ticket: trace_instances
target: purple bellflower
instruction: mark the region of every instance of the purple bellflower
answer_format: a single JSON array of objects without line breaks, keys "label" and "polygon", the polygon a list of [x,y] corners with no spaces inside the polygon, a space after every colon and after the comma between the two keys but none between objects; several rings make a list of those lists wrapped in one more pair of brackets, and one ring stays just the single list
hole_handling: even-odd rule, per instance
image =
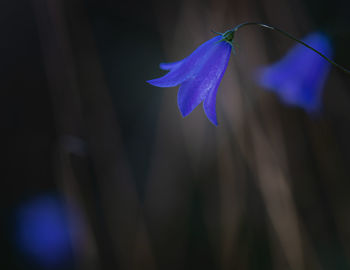
[{"label": "purple bellflower", "polygon": [[59,266],[66,266],[70,263],[73,254],[70,224],[68,218],[67,207],[59,197],[50,194],[46,194],[35,198],[22,204],[15,212],[14,235],[17,246],[22,253],[27,257],[29,261],[48,269],[53,269]]},{"label": "purple bellflower", "polygon": [[230,30],[213,38],[204,43],[195,50],[191,55],[180,61],[172,63],[161,63],[159,68],[170,71],[162,77],[148,81],[148,83],[158,87],[173,87],[181,84],[178,94],[178,103],[179,109],[183,117],[189,115],[202,101],[205,113],[210,121],[217,126],[216,105],[216,98],[217,90],[226,69],[230,56],[231,50],[233,46],[233,31]]},{"label": "purple bellflower", "polygon": [[[262,87],[275,92],[284,103],[291,106],[299,106],[309,113],[314,114],[320,112],[322,101],[322,92],[324,84],[330,68],[330,63],[308,48],[298,44],[290,50],[288,54],[281,60],[276,63],[259,70],[258,75],[258,82]],[[314,32],[307,36],[303,41],[310,46],[314,48],[330,58],[332,57],[332,47],[329,38],[324,34],[320,32]]]}]

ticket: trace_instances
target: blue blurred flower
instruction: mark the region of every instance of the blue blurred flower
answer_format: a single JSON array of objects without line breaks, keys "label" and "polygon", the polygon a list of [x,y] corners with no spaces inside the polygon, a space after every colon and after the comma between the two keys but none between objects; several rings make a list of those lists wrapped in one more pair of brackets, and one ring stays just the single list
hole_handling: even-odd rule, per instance
[{"label": "blue blurred flower", "polygon": [[[260,69],[258,73],[258,81],[261,86],[275,92],[285,104],[293,106],[299,106],[309,113],[317,113],[321,109],[322,97],[322,90],[330,68],[330,64],[316,53],[300,44],[293,47],[283,59],[276,63],[267,67]],[[332,57],[332,47],[329,39],[324,33],[318,32],[314,32],[306,37],[303,41],[310,46],[314,48],[330,58]]]},{"label": "blue blurred flower", "polygon": [[68,210],[66,206],[57,196],[49,195],[42,195],[22,204],[18,209],[16,213],[15,228],[14,226],[17,245],[20,250],[28,259],[45,268],[52,268],[65,265],[71,261],[72,254],[71,229],[71,224],[68,218]]},{"label": "blue blurred flower", "polygon": [[209,120],[215,125],[217,125],[216,106],[216,99],[217,89],[223,76],[227,66],[232,48],[233,32],[228,31],[211,39],[200,46],[188,57],[180,61],[173,63],[163,63],[159,66],[165,70],[171,70],[164,76],[147,82],[153,85],[160,87],[172,87],[181,84],[178,94],[178,104],[180,111],[184,117],[191,113],[196,106],[203,102],[204,110]]}]

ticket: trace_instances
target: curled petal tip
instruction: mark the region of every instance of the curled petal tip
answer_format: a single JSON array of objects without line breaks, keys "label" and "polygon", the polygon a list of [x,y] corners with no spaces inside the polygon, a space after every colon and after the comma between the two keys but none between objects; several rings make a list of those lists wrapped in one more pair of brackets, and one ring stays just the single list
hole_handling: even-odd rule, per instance
[{"label": "curled petal tip", "polygon": [[180,112],[183,118],[184,117],[185,117],[191,113],[195,107],[191,104],[190,104],[180,101],[180,98],[178,98],[178,107]]},{"label": "curled petal tip", "polygon": [[177,85],[179,83],[175,82],[169,81],[163,78],[166,76],[164,76],[162,77],[146,81],[148,83],[154,86],[161,87],[172,87]]},{"label": "curled petal tip", "polygon": [[208,118],[212,124],[215,124],[213,125],[218,126],[218,124],[217,119]]},{"label": "curled petal tip", "polygon": [[216,112],[212,113],[214,114],[210,114],[206,113],[207,116],[211,123],[212,123],[216,126],[218,126],[217,115],[216,117]]},{"label": "curled petal tip", "polygon": [[160,69],[165,70],[171,70],[181,65],[184,60],[180,60],[180,61],[169,63],[160,63]]},{"label": "curled petal tip", "polygon": [[216,111],[216,96],[217,88],[210,93],[208,95],[204,101],[203,104],[204,111],[207,117],[210,121],[212,123],[216,126],[218,125]]},{"label": "curled petal tip", "polygon": [[147,80],[146,82],[154,86],[158,86],[156,82],[157,82],[157,79],[153,79],[151,80]]},{"label": "curled petal tip", "polygon": [[181,107],[179,107],[179,111],[180,111],[182,117],[184,118],[190,114],[190,112],[188,111],[183,110],[185,109],[181,109]]}]

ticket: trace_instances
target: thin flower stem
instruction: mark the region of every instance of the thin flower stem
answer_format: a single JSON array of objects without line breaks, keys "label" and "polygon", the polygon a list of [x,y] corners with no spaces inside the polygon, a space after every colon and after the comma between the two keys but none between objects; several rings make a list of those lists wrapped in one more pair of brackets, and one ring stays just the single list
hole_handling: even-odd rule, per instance
[{"label": "thin flower stem", "polygon": [[254,22],[246,22],[236,26],[236,27],[232,29],[233,33],[237,32],[239,29],[245,26],[252,25],[260,26],[261,27],[276,31],[297,42],[308,48],[316,53],[322,57],[331,64],[344,72],[348,74],[350,74],[350,70],[347,69],[333,61],[323,54],[317,50],[300,40],[295,37],[287,32],[275,27],[270,26],[262,23]]}]

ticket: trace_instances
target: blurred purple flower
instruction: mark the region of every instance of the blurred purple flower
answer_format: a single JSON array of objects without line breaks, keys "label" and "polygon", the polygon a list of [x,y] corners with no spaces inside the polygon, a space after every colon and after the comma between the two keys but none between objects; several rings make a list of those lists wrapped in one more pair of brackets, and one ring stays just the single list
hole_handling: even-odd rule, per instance
[{"label": "blurred purple flower", "polygon": [[233,35],[232,31],[228,31],[211,39],[200,46],[188,57],[180,61],[173,63],[164,63],[160,64],[161,69],[170,70],[167,74],[162,77],[147,81],[152,85],[160,87],[172,87],[181,84],[178,94],[178,104],[180,111],[184,117],[191,113],[202,101],[204,110],[209,120],[215,125],[217,125],[216,106],[216,99],[217,89],[223,76],[227,66],[231,52]]},{"label": "blurred purple flower", "polygon": [[68,215],[68,209],[66,204],[57,196],[49,194],[45,194],[34,198],[22,204],[16,211],[16,217],[14,229],[15,236],[18,248],[30,260],[36,263],[39,268],[39,264],[44,268],[52,269],[69,265],[72,255],[72,238],[71,240],[72,227]]},{"label": "blurred purple flower", "polygon": [[[300,44],[293,47],[283,59],[276,63],[264,68],[260,69],[258,73],[258,81],[261,86],[275,92],[285,104],[293,106],[299,106],[309,113],[317,113],[321,108],[323,87],[330,68],[330,64],[316,53]],[[307,36],[303,41],[310,46],[314,48],[330,58],[332,57],[332,47],[329,39],[324,33],[318,32],[314,32]]]}]

